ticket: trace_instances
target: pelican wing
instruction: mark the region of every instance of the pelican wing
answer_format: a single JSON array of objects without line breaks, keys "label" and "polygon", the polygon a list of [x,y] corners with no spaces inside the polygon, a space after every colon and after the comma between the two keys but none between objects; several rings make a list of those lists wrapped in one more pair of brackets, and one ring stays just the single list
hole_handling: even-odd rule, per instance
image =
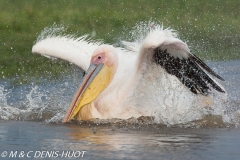
[{"label": "pelican wing", "polygon": [[[190,89],[190,91],[196,94],[201,93],[199,94],[207,95],[211,87],[220,92],[226,93],[223,89],[206,73],[209,73],[214,76],[221,80],[225,80],[221,77],[211,69],[201,60],[195,55],[191,53],[188,47],[185,43],[171,35],[165,36],[164,35],[166,32],[169,33],[169,30],[165,31],[164,29],[160,31],[152,32],[146,39],[143,45],[142,52],[150,52],[150,58],[152,58],[150,61],[160,66],[169,74],[176,76],[180,82]],[[144,55],[145,53],[141,54]],[[161,41],[159,42],[156,41]]]},{"label": "pelican wing", "polygon": [[52,36],[51,37],[47,37],[44,39],[40,40],[34,45],[32,49],[32,53],[36,54],[40,54],[46,57],[51,58],[59,58],[75,64],[82,68],[82,69],[86,71],[90,64],[90,60],[93,52],[101,45],[101,42],[94,41],[87,39],[87,36],[83,36],[79,38],[74,38],[66,36],[55,36],[57,37]]}]

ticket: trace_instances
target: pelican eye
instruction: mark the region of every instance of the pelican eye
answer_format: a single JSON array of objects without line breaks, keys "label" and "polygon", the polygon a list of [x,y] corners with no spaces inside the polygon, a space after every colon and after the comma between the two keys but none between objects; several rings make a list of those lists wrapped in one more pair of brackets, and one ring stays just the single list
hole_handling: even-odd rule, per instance
[{"label": "pelican eye", "polygon": [[98,56],[98,59],[101,59],[101,56]]}]

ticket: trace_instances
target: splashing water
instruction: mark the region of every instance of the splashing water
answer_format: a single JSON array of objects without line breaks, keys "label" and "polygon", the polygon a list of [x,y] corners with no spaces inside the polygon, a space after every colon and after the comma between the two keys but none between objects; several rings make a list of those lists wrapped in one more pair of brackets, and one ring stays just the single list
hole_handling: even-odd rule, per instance
[{"label": "splashing water", "polygon": [[48,27],[45,28],[38,37],[37,40],[37,42],[48,37],[51,37],[60,35],[64,34],[64,32],[68,29],[63,25],[58,25],[54,23],[52,26]]},{"label": "splashing water", "polygon": [[[79,85],[74,85],[73,79],[65,79],[60,81],[54,82],[47,80],[43,80],[42,84],[27,84],[20,86],[12,86],[4,81],[5,86],[1,85],[0,90],[0,110],[1,116],[0,114],[0,119],[5,120],[24,120],[37,121],[56,122],[60,122],[63,118],[69,104],[74,93],[74,88]],[[4,89],[6,88],[12,88],[10,89]],[[18,96],[21,95],[21,97]]]},{"label": "splashing water", "polygon": [[[32,84],[23,86],[19,86],[12,88],[4,83],[0,84],[0,120],[21,120],[40,121],[44,121],[48,123],[53,122],[58,123],[62,121],[68,108],[73,96],[79,85],[81,80],[74,78],[67,77],[62,80],[55,82],[49,81],[39,84]],[[206,126],[210,125],[217,126],[225,126],[226,124],[230,124],[238,126],[240,121],[240,102],[235,93],[238,89],[233,90],[231,87],[231,77],[229,77],[228,82],[225,86],[230,96],[227,102],[219,102],[219,105],[224,105],[223,107],[217,106],[212,109],[205,109],[201,114],[197,112],[198,108],[194,108],[191,110],[187,109],[181,112],[183,113],[182,118],[176,119],[175,123],[170,126],[178,124],[177,120],[182,121],[179,126]],[[97,120],[96,123],[120,123],[131,124],[140,122],[150,124],[156,123],[156,121],[145,119],[141,120],[137,119],[131,119],[129,120],[122,120]],[[197,119],[193,122],[184,122],[184,114],[193,115],[192,119]],[[165,125],[169,125],[168,121],[165,121],[161,114],[157,115],[163,120],[158,122]],[[177,117],[175,110],[169,111],[173,113],[168,115],[170,117]],[[22,98],[18,98],[20,93]],[[228,63],[227,61],[222,63]],[[232,92],[234,96],[232,98]]]},{"label": "splashing water", "polygon": [[[0,81],[0,120],[19,120],[40,121],[44,121],[48,123],[53,122],[57,123],[62,121],[63,118],[75,92],[80,83],[84,73],[79,68],[74,72],[74,75],[66,75],[66,77],[57,81],[52,81],[42,80],[42,83],[38,84],[33,83],[31,84],[26,84],[19,86],[13,86],[7,82],[9,80]],[[204,110],[200,113],[197,108],[182,110],[168,110],[168,116],[173,118],[178,116],[176,111],[182,114],[179,119],[175,118],[175,122],[170,125],[172,126],[188,127],[195,126],[193,127],[210,126],[223,126],[230,125],[239,126],[240,122],[240,91],[235,87],[240,85],[240,70],[239,61],[231,61],[227,62],[212,62],[208,63],[210,66],[226,79],[226,83],[223,84],[228,93],[228,97],[226,101],[219,101],[215,99],[217,105],[213,108],[202,109]],[[94,123],[100,124],[104,124],[108,123],[113,124],[146,124],[146,125],[159,123],[165,125],[169,125],[168,121],[166,119],[161,113],[161,109],[158,109],[158,113],[155,118],[148,118],[144,117],[126,120],[118,120],[114,119],[108,120],[94,120]],[[135,27],[133,31],[130,34],[130,39],[133,39],[137,44],[144,38],[147,33],[146,28],[150,29],[149,25],[153,22],[141,23]],[[45,29],[39,37],[43,38],[49,36],[61,35],[64,30],[63,26],[60,27],[52,26],[52,28]],[[184,120],[186,114],[190,117],[192,121]],[[160,82],[156,82],[153,86],[154,87],[158,86]],[[158,98],[159,95],[154,97],[154,98]],[[158,121],[154,120],[158,119]]]}]

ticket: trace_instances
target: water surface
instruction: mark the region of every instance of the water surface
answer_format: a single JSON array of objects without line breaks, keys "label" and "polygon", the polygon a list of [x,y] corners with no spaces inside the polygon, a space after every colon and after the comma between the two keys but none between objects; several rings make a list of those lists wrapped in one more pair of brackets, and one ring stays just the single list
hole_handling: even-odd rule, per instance
[{"label": "water surface", "polygon": [[[17,85],[11,84],[9,80],[0,80],[0,137],[0,157],[3,152],[9,155],[12,151],[17,152],[15,159],[22,159],[19,155],[22,150],[26,154],[30,151],[33,160],[35,152],[51,151],[60,153],[74,151],[85,151],[84,156],[76,159],[239,159],[240,155],[240,131],[239,127],[240,117],[240,93],[239,89],[240,83],[240,61],[230,61],[228,62],[209,62],[208,64],[227,81],[222,83],[228,93],[228,101],[225,105],[226,110],[224,111],[225,121],[219,116],[207,115],[201,119],[191,122],[183,124],[178,124],[170,126],[166,124],[158,124],[150,117],[142,117],[137,119],[121,120],[116,119],[110,120],[96,120],[85,122],[73,122],[62,125],[61,121],[82,77],[82,73],[79,69],[74,76],[70,75],[58,81],[52,81],[44,80],[40,83],[25,84]],[[36,159],[71,159],[70,157],[64,156],[39,158],[37,154]]]}]

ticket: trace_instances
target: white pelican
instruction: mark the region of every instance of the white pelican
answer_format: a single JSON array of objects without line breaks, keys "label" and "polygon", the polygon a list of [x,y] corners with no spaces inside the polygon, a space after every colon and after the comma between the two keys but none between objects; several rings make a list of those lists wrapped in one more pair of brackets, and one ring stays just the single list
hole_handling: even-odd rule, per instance
[{"label": "white pelican", "polygon": [[210,76],[214,76],[221,80],[224,80],[195,55],[191,53],[186,43],[177,38],[177,34],[172,29],[163,29],[160,25],[152,28],[143,40],[137,44],[128,42],[124,42],[126,48],[116,47],[109,45],[104,45],[99,42],[88,40],[86,36],[75,39],[70,37],[50,36],[39,41],[32,47],[32,52],[36,54],[64,59],[77,65],[87,72],[81,85],[75,96],[63,121],[66,122],[74,118],[78,120],[87,120],[93,118],[107,119],[112,118],[116,118],[127,119],[133,117],[161,115],[163,121],[169,119],[173,119],[173,121],[180,121],[189,120],[188,115],[192,112],[196,112],[195,108],[203,108],[207,106],[211,106],[215,104],[216,95],[225,93],[225,90],[214,80]]}]

